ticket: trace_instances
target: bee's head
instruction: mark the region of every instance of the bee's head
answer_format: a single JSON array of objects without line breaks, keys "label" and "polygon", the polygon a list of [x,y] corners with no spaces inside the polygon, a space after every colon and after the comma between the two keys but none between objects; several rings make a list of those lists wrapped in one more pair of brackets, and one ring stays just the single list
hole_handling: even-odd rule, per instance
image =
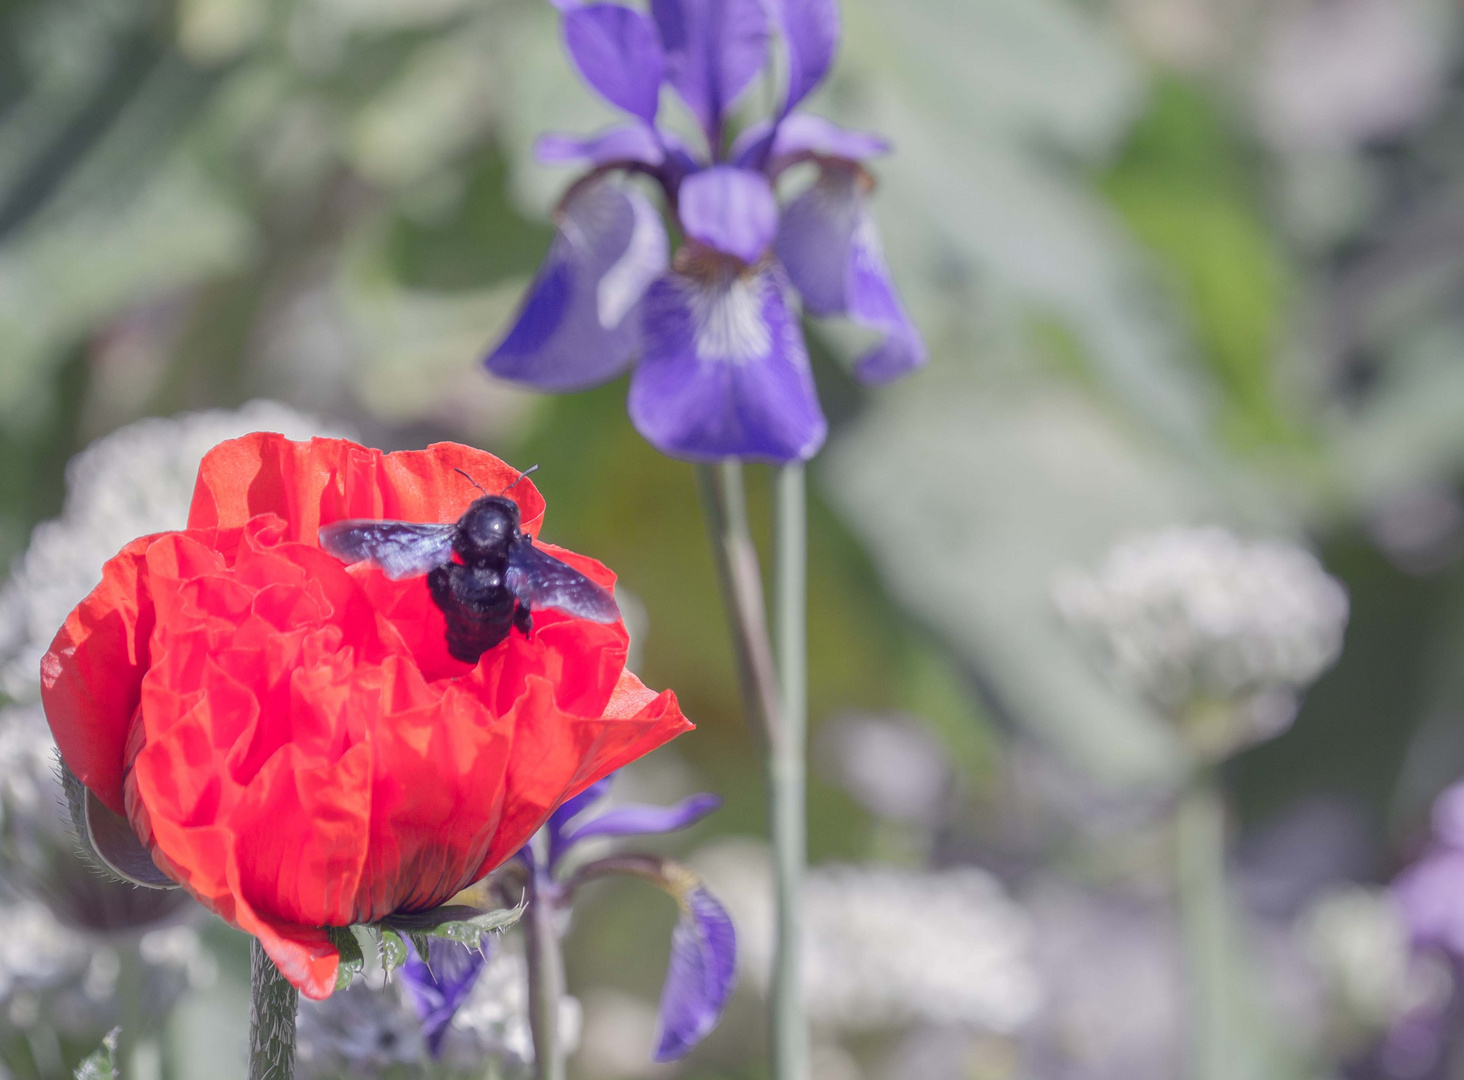
[{"label": "bee's head", "polygon": [[488,495],[474,501],[460,520],[453,547],[466,562],[507,557],[509,545],[519,536],[520,516],[518,505],[506,496]]}]

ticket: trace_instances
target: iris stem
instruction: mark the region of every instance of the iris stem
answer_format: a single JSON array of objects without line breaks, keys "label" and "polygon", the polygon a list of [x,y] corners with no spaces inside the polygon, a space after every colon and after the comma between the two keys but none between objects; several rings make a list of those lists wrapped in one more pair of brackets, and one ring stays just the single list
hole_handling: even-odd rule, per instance
[{"label": "iris stem", "polygon": [[756,548],[748,524],[741,463],[732,459],[714,465],[696,465],[697,479],[735,652],[740,689],[750,724],[769,748],[780,738],[780,700]]},{"label": "iris stem", "polygon": [[565,1080],[566,1068],[559,1031],[560,1003],[565,991],[565,976],[561,946],[555,925],[552,886],[547,867],[536,867],[530,874],[530,892],[525,920],[530,1024],[535,1056],[535,1073],[537,1080]]},{"label": "iris stem", "polygon": [[806,496],[803,466],[786,466],[778,473],[775,551],[778,651],[775,663],[757,554],[748,523],[741,463],[730,459],[715,465],[698,465],[697,476],[725,606],[729,618],[743,700],[752,726],[762,735],[767,756],[769,812],[777,922],[770,1007],[772,1080],[807,1080],[809,1069],[807,1022],[802,993],[801,961],[803,872],[806,859]]},{"label": "iris stem", "polygon": [[1232,947],[1225,877],[1225,813],[1222,797],[1212,775],[1203,769],[1193,780],[1175,808],[1173,826],[1177,901],[1185,956],[1189,1001],[1189,1077],[1193,1080],[1225,1080],[1231,1074],[1230,1053],[1235,1033],[1228,1001],[1231,984]]},{"label": "iris stem", "polygon": [[807,546],[805,470],[800,463],[780,468],[776,486],[775,559],[778,665],[782,692],[780,729],[769,754],[769,804],[777,917],[770,1019],[774,1080],[806,1080],[809,1074],[809,1039],[802,978],[803,882],[807,853],[806,797],[807,657]]},{"label": "iris stem", "polygon": [[293,1080],[295,1071],[296,1023],[298,992],[284,977],[256,939],[251,939],[251,964],[252,984],[248,1080]]}]

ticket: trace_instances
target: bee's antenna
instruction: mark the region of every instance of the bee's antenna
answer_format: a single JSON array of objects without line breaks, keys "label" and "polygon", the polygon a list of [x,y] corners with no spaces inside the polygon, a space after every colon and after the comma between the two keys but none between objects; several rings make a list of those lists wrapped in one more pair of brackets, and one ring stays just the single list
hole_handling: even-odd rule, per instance
[{"label": "bee's antenna", "polygon": [[455,471],[462,475],[481,492],[486,495],[489,493],[482,487],[480,483],[464,470],[454,466]]},{"label": "bee's antenna", "polygon": [[536,464],[520,473],[516,479],[505,488],[502,494],[507,494],[514,487],[525,478],[539,469],[539,464]]}]

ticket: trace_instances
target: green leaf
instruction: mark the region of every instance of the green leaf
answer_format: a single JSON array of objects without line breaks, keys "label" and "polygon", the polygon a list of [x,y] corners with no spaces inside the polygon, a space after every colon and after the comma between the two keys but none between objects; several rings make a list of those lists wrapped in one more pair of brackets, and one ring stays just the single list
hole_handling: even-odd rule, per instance
[{"label": "green leaf", "polygon": [[524,905],[513,908],[485,910],[466,905],[444,905],[426,912],[394,915],[383,921],[382,926],[418,937],[436,937],[448,939],[476,949],[483,934],[505,929],[517,923],[523,915]]},{"label": "green leaf", "polygon": [[120,1028],[113,1028],[104,1038],[100,1047],[81,1062],[74,1074],[75,1080],[117,1080],[118,1076],[115,1059],[120,1032]]},{"label": "green leaf", "polygon": [[404,940],[397,932],[383,926],[380,931],[380,955],[384,970],[388,976],[397,968],[403,965],[408,957],[408,951]]},{"label": "green leaf", "polygon": [[331,942],[338,950],[340,957],[335,989],[342,990],[349,987],[355,976],[364,969],[364,955],[355,933],[348,927],[327,927]]}]

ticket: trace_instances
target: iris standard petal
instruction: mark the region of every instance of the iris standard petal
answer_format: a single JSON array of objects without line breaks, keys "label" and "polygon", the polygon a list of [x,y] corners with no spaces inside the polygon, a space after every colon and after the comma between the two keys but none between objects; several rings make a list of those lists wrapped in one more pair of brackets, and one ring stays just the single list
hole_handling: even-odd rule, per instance
[{"label": "iris standard petal", "polygon": [[715,143],[725,113],[766,62],[769,31],[767,17],[760,0],[651,0],[651,10],[666,58],[666,77]]},{"label": "iris standard petal", "polygon": [[687,235],[707,246],[751,264],[756,262],[771,245],[778,228],[778,209],[773,191],[768,179],[758,172],[727,166],[718,166],[690,175],[682,182],[678,197],[678,213],[683,228]]},{"label": "iris standard petal", "polygon": [[781,462],[807,459],[821,446],[826,434],[826,422],[820,410],[800,326],[789,309],[784,292],[786,281],[777,269],[751,269],[690,244],[677,256],[682,268],[656,282],[647,293],[642,315],[643,359],[632,375],[627,408],[639,433],[664,453],[698,461],[735,457]]},{"label": "iris standard petal", "polygon": [[771,8],[783,37],[788,56],[789,76],[788,92],[782,112],[785,116],[821,82],[832,65],[840,35],[840,18],[837,0],[772,0]]},{"label": "iris standard petal", "polygon": [[659,1032],[654,1060],[661,1063],[683,1057],[715,1027],[736,983],[736,937],[733,924],[720,903],[698,881],[676,889],[683,910],[672,933],[671,954],[659,1007]]},{"label": "iris standard petal", "polygon": [[655,25],[642,13],[617,3],[592,3],[566,11],[563,22],[565,44],[572,58],[587,82],[609,102],[649,123],[654,122],[657,111],[659,92],[665,69],[665,60]]},{"label": "iris standard petal", "polygon": [[717,795],[698,793],[673,806],[661,806],[641,804],[627,804],[614,807],[564,834],[563,842],[566,847],[587,838],[598,836],[617,837],[664,834],[688,827],[720,807],[723,802]]},{"label": "iris standard petal", "polygon": [[885,335],[882,342],[856,361],[853,373],[865,382],[887,382],[923,365],[927,357],[923,340],[906,313],[894,289],[873,219],[867,208],[868,177],[856,165],[839,163],[826,165],[814,185],[800,195],[784,210],[775,247],[777,254],[810,313],[822,316],[842,316]]},{"label": "iris standard petal", "polygon": [[666,270],[668,241],[661,218],[652,205],[637,193],[598,179],[573,190],[561,209],[558,232],[509,332],[484,361],[493,374],[548,390],[572,390],[594,385],[618,375],[633,359],[639,347],[641,322],[637,310],[648,285]]},{"label": "iris standard petal", "polygon": [[632,164],[655,168],[662,164],[666,156],[664,148],[654,132],[644,125],[636,124],[611,128],[587,137],[553,133],[542,136],[535,142],[535,155],[541,163],[554,165],[567,164],[588,164],[597,167]]},{"label": "iris standard petal", "polygon": [[401,978],[419,1020],[424,1041],[434,1059],[440,1055],[443,1041],[453,1018],[471,992],[485,964],[483,952],[444,938],[430,938],[428,958],[420,957],[413,945],[401,970]]}]

